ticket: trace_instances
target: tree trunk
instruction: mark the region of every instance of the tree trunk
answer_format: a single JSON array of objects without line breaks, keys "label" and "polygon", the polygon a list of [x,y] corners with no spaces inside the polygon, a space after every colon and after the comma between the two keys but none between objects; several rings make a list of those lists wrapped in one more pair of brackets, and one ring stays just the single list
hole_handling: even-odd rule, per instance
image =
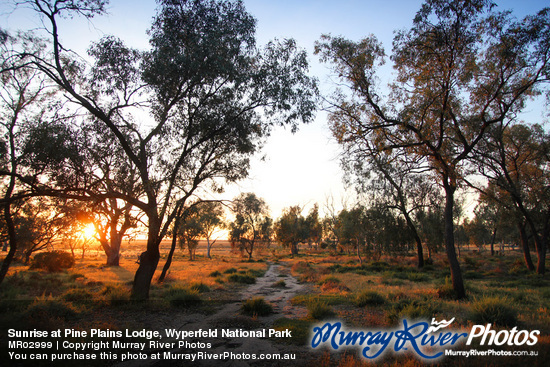
[{"label": "tree trunk", "polygon": [[211,256],[211,252],[210,254],[211,247],[210,238],[208,237],[206,238],[207,242],[207,257],[208,259],[212,259]]},{"label": "tree trunk", "polygon": [[106,266],[110,267],[111,266],[119,266],[120,259],[120,255],[119,251],[116,251],[112,250],[114,251],[110,251],[107,253],[107,257]]},{"label": "tree trunk", "polygon": [[160,255],[158,249],[151,248],[141,254],[139,258],[140,259],[140,263],[135,275],[134,280],[131,297],[134,300],[146,300],[149,296],[149,292],[152,279],[160,258]]},{"label": "tree trunk", "polygon": [[405,218],[408,226],[410,230],[411,230],[416,243],[417,252],[417,256],[418,260],[417,265],[418,268],[422,268],[424,265],[423,248],[421,239],[412,220],[407,212],[405,212]]},{"label": "tree trunk", "polygon": [[[175,250],[177,241],[177,237],[174,233],[172,240],[171,247],[166,261],[164,265],[160,277],[159,275],[158,283],[162,283],[164,280],[171,265],[171,264]],[[177,225],[178,221],[176,218],[176,223]]]},{"label": "tree trunk", "polygon": [[497,232],[497,228],[495,225],[495,227],[492,234],[490,247],[491,249],[491,256],[494,256],[494,245],[496,237]]},{"label": "tree trunk", "polygon": [[298,255],[298,248],[297,243],[292,243],[291,246],[291,255],[294,256],[294,255]]},{"label": "tree trunk", "polygon": [[535,268],[531,258],[530,252],[527,235],[525,229],[525,224],[521,223],[518,223],[518,227],[520,236],[520,240],[523,253],[525,262],[527,267],[529,271],[535,271]]},{"label": "tree trunk", "polygon": [[149,229],[147,247],[146,251],[141,254],[139,258],[139,266],[135,274],[131,295],[132,300],[146,300],[149,296],[150,285],[160,258],[160,251],[159,253],[160,241],[159,235],[160,229],[160,221],[152,215],[149,216]]},{"label": "tree trunk", "polygon": [[454,228],[453,217],[454,195],[456,188],[447,183],[445,185],[446,200],[444,216],[445,226],[445,244],[447,256],[450,267],[452,284],[457,298],[462,299],[466,296],[461,271],[460,265],[457,258],[454,242]]},{"label": "tree trunk", "polygon": [[537,274],[542,275],[546,274],[545,273],[545,261],[546,253],[547,241],[546,236],[536,236],[536,244],[538,241],[538,245],[536,246],[537,256],[538,257],[537,262]]},{"label": "tree trunk", "polygon": [[11,204],[7,203],[4,207],[4,217],[6,224],[8,234],[9,242],[9,250],[7,255],[4,260],[0,269],[0,284],[2,283],[15,256],[17,248],[17,241],[15,227],[12,216],[11,211]]}]

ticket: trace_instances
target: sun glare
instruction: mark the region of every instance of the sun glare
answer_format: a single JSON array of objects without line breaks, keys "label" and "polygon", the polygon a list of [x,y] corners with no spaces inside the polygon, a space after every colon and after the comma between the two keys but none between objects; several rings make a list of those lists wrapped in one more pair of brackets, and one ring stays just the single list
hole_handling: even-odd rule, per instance
[{"label": "sun glare", "polygon": [[91,223],[84,226],[81,231],[82,234],[81,234],[84,239],[91,239],[95,237],[96,231],[94,225]]}]

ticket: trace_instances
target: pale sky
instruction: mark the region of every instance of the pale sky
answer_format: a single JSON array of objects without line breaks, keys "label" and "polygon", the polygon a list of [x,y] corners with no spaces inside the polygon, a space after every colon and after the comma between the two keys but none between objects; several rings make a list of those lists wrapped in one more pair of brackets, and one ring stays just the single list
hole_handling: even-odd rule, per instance
[{"label": "pale sky", "polygon": [[[305,206],[306,211],[315,203],[323,207],[328,197],[332,197],[338,206],[344,198],[349,202],[353,201],[354,189],[344,189],[339,162],[339,147],[332,138],[326,122],[326,114],[320,110],[314,123],[300,127],[296,135],[285,129],[276,129],[268,141],[262,153],[253,159],[250,177],[233,187],[228,187],[224,199],[231,199],[240,192],[253,192],[266,200],[272,211],[272,217],[277,218],[285,207],[293,205]],[[382,1],[362,0],[318,1],[312,0],[243,0],[247,11],[257,19],[257,44],[263,45],[273,38],[295,38],[299,46],[308,50],[312,74],[319,79],[322,92],[328,93],[333,88],[326,65],[321,65],[313,52],[314,43],[323,34],[341,35],[354,41],[373,33],[385,45],[387,55],[391,53],[391,44],[394,30],[408,28],[423,1],[413,0],[386,0]],[[156,3],[152,0],[111,0],[109,15],[94,19],[90,23],[81,19],[68,20],[61,25],[60,33],[68,47],[80,53],[84,53],[90,42],[98,39],[105,34],[113,34],[124,40],[129,46],[143,49],[148,47],[146,32],[155,13]],[[0,26],[9,30],[26,29],[38,25],[22,10],[11,14],[7,1],[0,5]],[[547,1],[533,0],[515,1],[496,1],[501,10],[512,9],[517,17],[532,14],[548,5]]]}]

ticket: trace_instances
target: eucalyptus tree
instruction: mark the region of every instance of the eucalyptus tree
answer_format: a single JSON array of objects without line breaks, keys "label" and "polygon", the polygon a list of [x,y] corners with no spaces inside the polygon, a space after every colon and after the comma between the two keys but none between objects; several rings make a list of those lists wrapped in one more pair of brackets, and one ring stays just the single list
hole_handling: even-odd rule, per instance
[{"label": "eucalyptus tree", "polygon": [[229,223],[229,236],[231,241],[247,253],[249,260],[252,259],[253,253],[258,244],[262,242],[262,230],[266,231],[263,224],[270,221],[268,213],[268,207],[265,201],[257,196],[253,193],[242,193],[232,201],[232,210],[235,216],[235,220]]},{"label": "eucalyptus tree", "polygon": [[332,103],[333,123],[344,140],[350,134],[358,133],[371,136],[380,151],[402,150],[411,155],[425,158],[436,175],[445,195],[445,246],[450,268],[453,287],[458,298],[466,297],[462,276],[456,253],[454,237],[453,210],[455,194],[465,173],[467,159],[477,144],[484,139],[489,128],[521,110],[526,99],[537,92],[537,88],[547,80],[550,43],[547,38],[550,31],[549,9],[543,9],[537,14],[518,21],[508,12],[497,12],[493,3],[486,0],[463,1],[427,0],[415,16],[410,30],[397,31],[393,44],[392,59],[397,78],[388,85],[389,96],[380,91],[377,75],[378,67],[385,62],[385,52],[379,41],[373,35],[355,43],[343,38],[326,35],[316,44],[316,51],[323,61],[332,63],[337,74],[350,89],[350,93],[338,93]]},{"label": "eucalyptus tree", "polygon": [[501,206],[509,208],[519,214],[518,228],[527,266],[531,269],[529,250],[527,242],[526,227],[534,239],[538,259],[536,269],[537,273],[545,274],[545,261],[550,233],[550,173],[549,169],[550,155],[550,137],[540,125],[531,125],[511,123],[496,126],[491,130],[490,139],[479,145],[477,152],[479,172],[489,179],[489,183],[483,191],[484,195],[498,202]]},{"label": "eucalyptus tree", "polygon": [[281,245],[290,249],[291,255],[293,256],[298,254],[298,244],[307,240],[308,236],[308,230],[306,220],[301,213],[303,209],[299,206],[290,206],[292,207],[285,208],[280,218],[274,224],[276,238]]},{"label": "eucalyptus tree", "polygon": [[[371,136],[360,133],[348,133],[344,136],[339,133],[340,126],[337,122],[331,126],[334,135],[345,150],[341,160],[348,184],[353,184],[361,194],[369,196],[370,201],[375,202],[379,205],[383,204],[390,209],[395,209],[403,216],[411,233],[415,240],[417,251],[417,265],[421,268],[424,264],[424,258],[422,240],[419,235],[418,224],[415,218],[415,213],[427,206],[429,197],[434,193],[433,177],[428,173],[430,169],[424,161],[401,151],[382,151],[376,148],[376,141],[371,141]],[[340,114],[336,113],[332,114],[333,119]]]},{"label": "eucalyptus tree", "polygon": [[106,13],[107,2],[103,0],[69,1],[24,0],[19,2],[33,8],[41,18],[51,38],[53,61],[49,62],[36,55],[29,55],[35,68],[43,72],[62,89],[69,100],[84,110],[104,127],[104,134],[110,135],[122,150],[129,165],[136,170],[142,191],[137,193],[109,192],[105,196],[124,200],[145,214],[148,234],[146,249],[140,256],[140,265],[135,275],[132,292],[133,299],[147,299],[151,281],[160,257],[159,246],[177,213],[178,203],[185,204],[210,182],[222,188],[220,179],[234,181],[247,176],[249,156],[258,150],[274,124],[289,125],[295,130],[299,122],[309,122],[313,116],[317,91],[315,81],[306,75],[308,66],[305,52],[299,49],[293,40],[272,41],[262,48],[255,45],[255,19],[247,13],[241,1],[196,0],[161,0],[150,30],[150,49],[137,51],[125,45],[123,41],[113,36],[106,36],[90,47],[89,54],[94,64],[89,68],[84,60],[77,60],[62,43],[60,18],[78,16],[89,18]]},{"label": "eucalyptus tree", "polygon": [[[32,226],[34,216],[39,217],[44,225],[51,226],[44,215],[30,211],[31,203],[25,203],[37,194],[37,190],[48,177],[44,173],[52,167],[62,170],[66,158],[74,154],[74,146],[68,146],[66,138],[71,135],[70,129],[60,124],[58,113],[61,107],[55,101],[56,89],[38,71],[28,67],[27,62],[21,54],[45,55],[46,42],[31,33],[19,33],[14,36],[2,30],[0,34],[0,78],[2,82],[0,88],[0,182],[2,213],[2,227],[7,239],[9,250],[0,270],[0,284],[7,273],[8,269],[18,250],[18,242],[26,242],[25,248],[21,248],[29,257],[33,250],[49,242],[46,235],[42,236],[44,241],[32,236],[30,232],[22,233],[24,226]],[[37,234],[40,229],[36,228],[32,232]],[[48,155],[47,159],[42,155]]]}]

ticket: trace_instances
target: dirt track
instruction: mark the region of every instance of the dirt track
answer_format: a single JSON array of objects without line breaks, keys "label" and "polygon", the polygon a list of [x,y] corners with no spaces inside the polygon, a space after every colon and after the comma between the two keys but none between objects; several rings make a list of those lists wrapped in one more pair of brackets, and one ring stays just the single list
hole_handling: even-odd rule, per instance
[{"label": "dirt track", "polygon": [[[256,278],[256,283],[243,289],[235,298],[239,300],[227,304],[211,315],[196,314],[174,315],[170,328],[187,331],[198,330],[218,329],[218,334],[216,338],[202,338],[194,340],[185,340],[192,342],[211,343],[211,349],[174,349],[169,351],[173,353],[192,353],[197,352],[216,353],[231,352],[235,354],[245,354],[302,353],[307,352],[305,347],[296,347],[278,343],[271,339],[263,338],[232,338],[222,337],[220,329],[229,329],[258,330],[270,328],[274,321],[282,317],[295,318],[303,317],[307,313],[305,308],[291,304],[290,299],[300,292],[304,291],[305,286],[290,274],[290,270],[285,265],[275,264],[270,264],[263,277]],[[202,366],[255,366],[304,365],[296,361],[275,362],[271,361],[231,360],[221,360],[213,361],[209,360],[193,361],[140,360],[120,363],[116,365],[121,367],[144,366],[181,366],[185,365]],[[255,297],[262,297],[273,305],[274,313],[264,317],[251,318],[240,314],[240,308],[243,300]],[[274,287],[273,284],[283,279],[286,287]],[[160,350],[161,355],[168,350]],[[148,351],[152,354],[160,351]],[[161,341],[168,342],[168,338]]]}]

